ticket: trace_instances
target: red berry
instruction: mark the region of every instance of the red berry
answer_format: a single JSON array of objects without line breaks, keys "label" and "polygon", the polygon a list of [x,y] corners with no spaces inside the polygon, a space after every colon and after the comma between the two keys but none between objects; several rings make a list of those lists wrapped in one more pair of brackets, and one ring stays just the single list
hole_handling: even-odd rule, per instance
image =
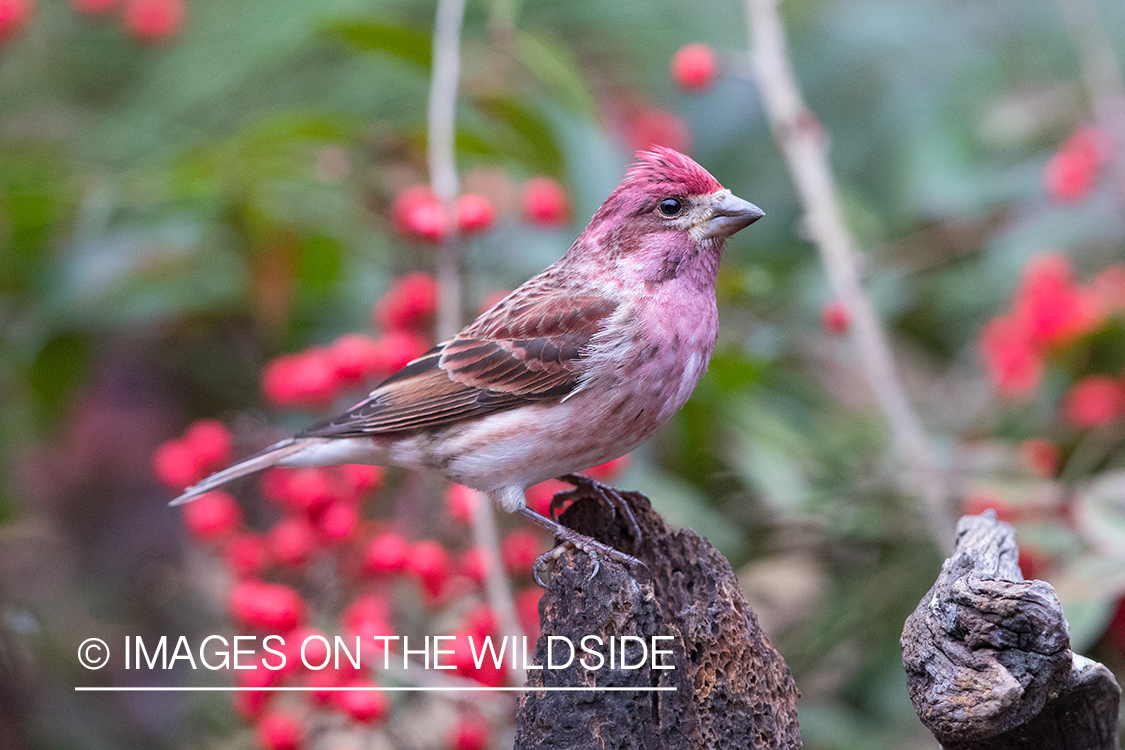
[{"label": "red berry", "polygon": [[1062,409],[1064,417],[1074,426],[1085,429],[1108,425],[1125,418],[1125,383],[1105,376],[1095,375],[1079,381],[1065,396]]},{"label": "red berry", "polygon": [[542,515],[548,515],[550,502],[556,493],[572,489],[571,486],[555,479],[550,479],[529,488],[525,493],[525,497],[528,507]]},{"label": "red berry", "polygon": [[357,495],[370,490],[378,488],[382,483],[385,472],[384,467],[362,464],[346,464],[339,467],[341,479],[346,488],[346,495]]},{"label": "red berry", "polygon": [[139,43],[153,43],[162,41],[179,32],[183,23],[185,8],[182,0],[127,0],[124,12],[124,20],[126,28]]},{"label": "red berry", "polygon": [[1069,258],[1060,252],[1040,253],[1032,258],[1025,269],[1013,301],[1013,316],[1023,327],[1025,335],[1038,347],[1053,346],[1084,334],[1099,324],[1097,299],[1092,294],[1078,287],[1074,281]]},{"label": "red berry", "polygon": [[336,544],[348,541],[353,538],[358,529],[360,518],[359,511],[354,505],[343,503],[334,503],[326,508],[321,514],[317,522],[321,538],[328,544]]},{"label": "red berry", "polygon": [[489,745],[491,739],[488,725],[480,718],[462,716],[450,731],[447,740],[447,747],[451,750],[485,750]]},{"label": "red berry", "polygon": [[691,137],[686,123],[677,114],[659,109],[646,109],[638,113],[627,126],[627,141],[634,150],[647,149],[655,145],[664,146],[687,154],[691,148]]},{"label": "red berry", "polygon": [[446,509],[451,518],[462,523],[471,523],[473,510],[480,501],[479,493],[475,490],[460,484],[451,484],[446,491]]},{"label": "red berry", "polygon": [[349,383],[357,383],[372,377],[385,374],[384,361],[379,343],[376,339],[360,334],[344,334],[334,341],[327,350],[326,356],[334,377],[338,381]]},{"label": "red berry", "polygon": [[528,531],[513,531],[501,543],[501,558],[505,568],[512,574],[529,573],[535,561],[542,552],[542,544],[538,534]]},{"label": "red berry", "polygon": [[[476,653],[478,657],[482,655],[482,646],[481,641],[477,634],[471,634],[463,631],[451,634],[455,639],[452,646],[453,651],[452,662],[456,667],[455,672],[459,675],[473,679],[486,686],[495,687],[502,685],[506,679],[506,674],[502,665],[496,665],[485,649],[480,668],[476,667],[472,646],[476,645]],[[470,636],[474,639],[472,645],[469,640]]]},{"label": "red berry", "polygon": [[630,462],[630,453],[619,457],[587,469],[583,473],[592,478],[605,482],[611,481],[625,470]]},{"label": "red berry", "polygon": [[496,218],[496,213],[490,201],[482,196],[470,193],[459,196],[456,205],[458,228],[466,234],[486,231],[492,226]]},{"label": "red berry", "polygon": [[392,201],[391,216],[394,226],[401,232],[415,238],[433,242],[441,240],[448,231],[443,206],[435,194],[427,186],[415,186],[402,192]]},{"label": "red berry", "polygon": [[156,477],[161,483],[172,489],[181,490],[203,478],[206,473],[206,468],[201,462],[195,450],[183,440],[171,440],[159,445],[153,455],[153,470]]},{"label": "red berry", "polygon": [[841,301],[833,301],[824,305],[821,312],[822,324],[825,330],[831,333],[838,334],[846,332],[850,325],[850,312],[846,306]]},{"label": "red berry", "polygon": [[273,584],[252,580],[246,580],[237,584],[232,591],[228,603],[231,614],[238,621],[248,627],[275,632],[279,634],[293,629],[303,621],[305,616],[305,603],[295,590],[281,584]]},{"label": "red berry", "polygon": [[256,725],[256,737],[259,744],[264,750],[300,750],[304,743],[305,733],[302,724],[293,716],[281,713],[271,713],[261,718]]},{"label": "red berry", "polygon": [[390,373],[396,372],[410,362],[424,354],[431,348],[427,340],[415,334],[404,331],[389,331],[379,341],[383,352],[386,369]]},{"label": "red berry", "polygon": [[32,0],[0,0],[0,42],[13,35],[29,20],[34,8]]},{"label": "red berry", "polygon": [[314,515],[333,501],[347,499],[350,495],[349,488],[341,482],[335,482],[330,469],[325,467],[307,467],[290,469],[270,469],[262,475],[261,485],[263,493],[268,499],[283,508],[308,515]]},{"label": "red berry", "polygon": [[1043,361],[1030,336],[1027,326],[1013,315],[1004,315],[993,319],[986,324],[981,334],[980,349],[992,381],[1001,395],[1015,397],[1025,396],[1037,387],[1043,376]]},{"label": "red berry", "polygon": [[547,177],[536,177],[527,181],[523,189],[523,202],[524,216],[530,223],[549,227],[558,227],[568,223],[570,215],[570,206],[565,190],[554,180]]},{"label": "red berry", "polygon": [[210,542],[230,536],[237,530],[242,520],[241,508],[231,495],[221,491],[211,491],[183,506],[184,520],[190,534],[199,542]]},{"label": "red berry", "polygon": [[333,363],[323,350],[315,349],[301,353],[281,356],[268,363],[263,374],[263,390],[268,400],[278,406],[293,406],[297,405],[322,406],[333,398],[338,383]]},{"label": "red berry", "polygon": [[709,45],[702,43],[684,45],[673,57],[671,61],[671,74],[673,79],[680,88],[686,91],[699,91],[708,89],[714,84],[718,67],[717,59],[714,51]]},{"label": "red berry", "polygon": [[537,587],[519,590],[514,596],[514,602],[518,618],[525,633],[531,638],[537,638],[540,631],[539,603],[542,596],[543,590]]},{"label": "red berry", "polygon": [[104,14],[116,8],[121,0],[71,0],[72,7],[79,13],[90,15],[97,15]]},{"label": "red berry", "polygon": [[258,574],[269,562],[269,552],[264,538],[259,535],[251,533],[244,533],[235,536],[227,541],[224,551],[224,558],[229,569],[239,578],[245,578]]},{"label": "red berry", "polygon": [[425,591],[433,597],[439,596],[452,571],[452,562],[448,552],[438,542],[431,540],[423,540],[413,544],[410,548],[406,563],[407,569],[420,580]]},{"label": "red berry", "polygon": [[418,271],[398,278],[386,292],[376,305],[374,312],[375,325],[389,331],[404,330],[427,330],[432,323],[437,306],[438,288],[436,280],[433,276]]},{"label": "red berry", "polygon": [[183,439],[195,452],[197,457],[202,464],[209,468],[215,468],[230,462],[232,451],[232,437],[230,431],[220,421],[213,419],[200,419],[191,424],[185,433]]},{"label": "red berry", "polygon": [[[337,707],[354,721],[361,723],[375,723],[384,719],[388,710],[389,705],[385,693],[376,689],[375,684],[369,680],[357,679],[349,682],[344,686],[352,689],[337,692],[336,697]],[[372,688],[369,690],[357,690],[353,688]]]},{"label": "red berry", "polygon": [[280,520],[268,533],[267,539],[271,555],[279,564],[297,567],[305,565],[316,548],[317,536],[315,530],[308,520],[302,518],[291,517]]},{"label": "red berry", "polygon": [[389,573],[395,573],[403,571],[407,565],[407,558],[411,551],[409,543],[401,535],[391,532],[385,532],[372,539],[365,549],[361,566],[364,573],[376,576]]},{"label": "red berry", "polygon": [[[358,597],[341,613],[341,621],[348,632],[352,632],[360,628],[362,624],[373,622],[384,626],[389,618],[391,610],[389,603],[384,599],[374,594],[366,594]],[[390,627],[386,627],[383,634],[391,634]]]},{"label": "red berry", "polygon": [[1080,201],[1089,195],[1095,188],[1099,170],[1113,151],[1112,139],[1103,131],[1093,126],[1086,126],[1073,133],[1048,162],[1044,171],[1044,180],[1048,194],[1054,201],[1063,203]]}]

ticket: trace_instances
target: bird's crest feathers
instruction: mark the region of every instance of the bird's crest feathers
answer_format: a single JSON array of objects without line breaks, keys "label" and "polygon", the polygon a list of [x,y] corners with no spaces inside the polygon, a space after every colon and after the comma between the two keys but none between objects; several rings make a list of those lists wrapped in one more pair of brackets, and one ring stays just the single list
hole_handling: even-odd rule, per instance
[{"label": "bird's crest feathers", "polygon": [[636,186],[648,190],[656,189],[670,194],[691,195],[707,195],[723,189],[721,184],[705,169],[689,157],[675,150],[661,146],[653,146],[647,150],[638,151],[636,155],[638,161],[629,167],[622,187],[629,185]]}]

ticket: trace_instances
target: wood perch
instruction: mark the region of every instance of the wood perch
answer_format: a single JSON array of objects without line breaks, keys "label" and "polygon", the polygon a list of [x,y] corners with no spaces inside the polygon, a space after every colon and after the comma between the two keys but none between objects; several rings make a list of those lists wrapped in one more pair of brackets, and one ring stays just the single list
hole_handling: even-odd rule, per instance
[{"label": "wood perch", "polygon": [[1053,588],[1044,581],[1025,581],[1020,571],[1014,529],[991,512],[960,518],[954,552],[944,564],[936,582],[907,620],[901,640],[910,695],[920,718],[946,750],[1116,750],[1119,689],[1110,670],[1070,651],[1069,628]]},{"label": "wood perch", "polygon": [[[515,749],[612,748],[616,750],[671,750],[724,747],[783,749],[800,747],[796,701],[799,695],[787,665],[760,628],[739,587],[730,563],[701,537],[688,530],[672,531],[641,493],[622,492],[635,515],[644,537],[637,549],[623,520],[594,498],[581,496],[562,514],[561,522],[616,548],[634,554],[648,566],[631,572],[615,562],[602,560],[596,576],[586,553],[569,549],[551,566],[546,590],[540,604],[541,631],[534,663],[546,664],[548,636],[564,636],[577,647],[584,636],[597,635],[607,644],[610,637],[635,636],[651,645],[653,636],[672,636],[657,647],[672,652],[661,660],[674,669],[654,669],[651,652],[643,668],[587,670],[576,662],[565,669],[529,670],[529,687],[675,688],[666,692],[622,690],[618,692],[568,691],[523,693],[518,706]],[[625,650],[629,663],[640,662],[641,646],[633,640]],[[568,655],[556,649],[556,662]]]}]

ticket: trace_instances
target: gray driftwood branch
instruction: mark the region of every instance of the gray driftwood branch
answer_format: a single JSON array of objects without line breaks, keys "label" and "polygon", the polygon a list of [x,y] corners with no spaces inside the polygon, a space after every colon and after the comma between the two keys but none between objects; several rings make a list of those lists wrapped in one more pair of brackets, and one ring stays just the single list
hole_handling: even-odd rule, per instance
[{"label": "gray driftwood branch", "polygon": [[1110,670],[1070,651],[1069,628],[1054,590],[1046,581],[1025,581],[1019,569],[1014,530],[989,511],[980,516],[963,517],[958,524],[955,551],[945,562],[936,582],[906,622],[901,642],[910,695],[919,716],[946,750],[1116,750],[1119,689]]},{"label": "gray driftwood branch", "polygon": [[[545,664],[549,636],[556,636],[555,663],[566,660],[568,648],[560,635],[577,646],[585,636],[595,635],[606,641],[632,635],[652,646],[652,636],[672,636],[657,643],[659,649],[669,651],[656,662],[674,669],[655,669],[651,652],[642,669],[586,669],[576,663],[564,669],[529,671],[530,687],[673,688],[666,691],[569,691],[524,693],[518,706],[515,747],[519,750],[611,748],[615,750],[684,750],[702,748],[800,748],[796,703],[798,693],[787,665],[760,628],[739,587],[729,562],[704,539],[687,530],[672,531],[640,493],[622,493],[634,512],[643,535],[643,543],[635,549],[627,526],[604,505],[589,498],[578,499],[561,517],[563,523],[615,547],[633,553],[648,566],[631,571],[616,563],[603,559],[595,576],[588,555],[571,549],[553,563],[540,608],[542,634],[536,647],[535,664]],[[630,640],[625,653],[629,664],[641,661],[642,646]]]}]

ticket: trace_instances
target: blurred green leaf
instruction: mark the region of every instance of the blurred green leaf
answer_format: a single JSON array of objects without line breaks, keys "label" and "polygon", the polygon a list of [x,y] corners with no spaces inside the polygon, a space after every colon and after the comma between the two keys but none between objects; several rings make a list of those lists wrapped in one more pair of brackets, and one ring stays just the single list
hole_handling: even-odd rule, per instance
[{"label": "blurred green leaf", "polygon": [[594,117],[596,106],[583,76],[570,52],[562,45],[547,37],[520,30],[516,35],[513,50],[517,59],[541,85],[549,97],[559,105],[587,117]]},{"label": "blurred green leaf", "polygon": [[28,374],[28,380],[39,407],[49,420],[64,404],[65,399],[80,382],[87,369],[90,356],[89,341],[78,333],[62,333],[47,341],[40,350],[33,363]]},{"label": "blurred green leaf", "polygon": [[484,123],[476,128],[466,125],[462,130],[473,135],[479,144],[484,144],[485,148],[523,165],[529,170],[556,176],[560,174],[563,162],[562,151],[551,125],[541,112],[514,97],[491,96],[475,98],[474,108],[486,118]]},{"label": "blurred green leaf", "polygon": [[328,25],[325,29],[332,36],[360,50],[387,54],[417,66],[428,71],[432,63],[432,39],[430,34],[408,26],[370,21],[340,21]]}]

